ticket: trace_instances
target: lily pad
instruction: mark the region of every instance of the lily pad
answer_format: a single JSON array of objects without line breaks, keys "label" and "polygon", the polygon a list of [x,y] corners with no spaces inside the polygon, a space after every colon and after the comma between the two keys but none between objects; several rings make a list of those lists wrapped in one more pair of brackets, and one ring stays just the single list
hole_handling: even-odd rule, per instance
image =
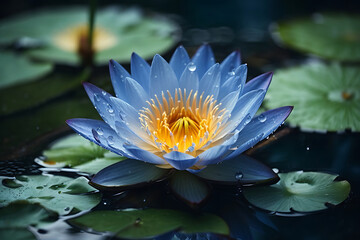
[{"label": "lily pad", "polygon": [[[156,53],[162,53],[169,49],[179,40],[175,33],[179,32],[179,27],[167,19],[144,16],[139,9],[129,9],[114,7],[98,10],[95,20],[93,47],[95,54],[95,58],[94,62],[99,65],[106,64],[111,57],[121,62],[128,62],[132,52],[136,52],[144,58],[148,58],[152,56]],[[45,9],[13,17],[0,23],[0,44],[9,44],[16,43],[25,37],[36,40],[41,43],[42,47],[30,48],[26,53],[35,58],[61,63],[75,65],[81,63],[81,59],[78,54],[80,46],[87,39],[88,33],[87,20],[88,22],[88,9],[85,7],[74,7],[69,8]]]},{"label": "lily pad", "polygon": [[360,15],[337,14],[316,14],[311,18],[305,18],[279,23],[274,36],[278,36],[282,42],[288,46],[304,52],[310,53],[329,59],[344,61],[360,61]]},{"label": "lily pad", "polygon": [[47,175],[35,175],[33,176],[20,176],[15,179],[4,179],[0,188],[0,207],[5,206],[15,201],[21,200],[25,200],[31,203],[39,203],[48,209],[52,210],[62,215],[68,214],[72,211],[76,211],[89,210],[98,204],[101,199],[101,193],[84,194],[96,190],[89,185],[88,186],[88,181],[85,177],[80,177],[76,179],[61,176]]},{"label": "lily pad", "polygon": [[334,63],[329,65],[322,63],[310,63],[301,66],[280,70],[275,73],[272,83],[266,96],[266,106],[269,108],[275,108],[286,104],[294,106],[294,110],[287,120],[291,125],[299,126],[304,129],[310,129],[322,131],[342,131],[349,128],[353,131],[360,131],[360,68],[353,66],[344,66]]},{"label": "lily pad", "polygon": [[40,164],[46,167],[52,167],[57,166],[61,167],[66,166],[71,167],[80,171],[92,174],[96,173],[102,169],[117,162],[124,160],[125,158],[111,152],[76,134],[72,134],[59,140],[55,143],[52,146],[49,150],[44,150],[43,155],[45,156],[45,160],[40,160]]},{"label": "lily pad", "polygon": [[[80,86],[80,83],[88,78],[90,72],[86,70],[84,71],[75,73],[73,72],[68,73],[64,72],[63,73],[55,72],[47,76],[36,81],[29,82],[19,85],[8,87],[0,90],[0,116],[12,114],[19,111],[33,107],[37,106],[50,100],[60,96],[67,92]],[[22,68],[20,66],[16,68],[21,70],[21,71],[13,69],[14,73],[15,74],[22,71]]]},{"label": "lily pad", "polygon": [[8,51],[0,51],[0,89],[6,87],[12,86],[18,84],[33,81],[39,78],[44,76],[53,70],[53,66],[51,63],[37,62],[32,61],[20,54]]},{"label": "lily pad", "polygon": [[309,212],[322,210],[327,208],[326,204],[331,204],[336,205],[341,203],[348,197],[350,190],[350,184],[346,181],[334,181],[337,177],[337,175],[317,172],[310,172],[296,171],[298,172],[282,173],[279,174],[280,180],[278,183],[269,186],[245,188],[243,192],[245,197],[249,202],[257,207],[270,211],[287,213],[292,211],[303,212]]},{"label": "lily pad", "polygon": [[28,202],[24,201],[17,201],[19,202],[14,202],[5,207],[0,209],[0,229],[7,228],[17,228],[28,227],[29,225],[36,226],[42,226],[55,221],[58,217],[57,214],[48,210],[43,208],[40,204],[36,203],[29,204]]},{"label": "lily pad", "polygon": [[187,233],[204,232],[208,232],[227,235],[229,233],[229,229],[226,223],[219,217],[215,215],[206,213],[200,214],[192,214],[175,210],[161,209],[147,209],[143,210],[133,210],[111,211],[95,211],[76,218],[70,219],[69,223],[77,227],[87,230],[91,229],[92,231],[101,232],[110,232],[121,238],[132,239],[151,238],[171,231],[178,230]]}]

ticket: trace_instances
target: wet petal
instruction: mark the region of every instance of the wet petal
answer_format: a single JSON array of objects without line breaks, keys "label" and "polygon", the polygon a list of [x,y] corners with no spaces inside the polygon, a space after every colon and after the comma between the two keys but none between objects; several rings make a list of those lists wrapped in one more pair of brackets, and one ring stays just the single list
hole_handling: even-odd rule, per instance
[{"label": "wet petal", "polygon": [[147,105],[146,101],[150,98],[149,97],[142,86],[137,82],[134,79],[127,77],[124,82],[122,86],[124,90],[125,98],[127,103],[128,103],[136,109],[140,109],[146,105]]},{"label": "wet petal", "polygon": [[124,83],[126,77],[131,77],[129,73],[117,62],[116,61],[111,59],[109,62],[109,66],[110,74],[111,79],[114,90],[117,97],[122,99],[126,101],[127,100],[122,97],[125,97],[125,93],[123,87],[122,89],[123,81]]},{"label": "wet petal", "polygon": [[197,71],[200,79],[201,78],[209,68],[215,64],[215,60],[214,55],[211,48],[208,44],[204,44],[199,48],[193,57],[192,60],[197,67]]},{"label": "wet petal", "polygon": [[166,162],[165,160],[150,152],[137,147],[138,146],[130,145],[126,145],[124,146],[127,150],[127,151],[134,155],[137,159],[142,161],[154,164],[166,164]]},{"label": "wet petal", "polygon": [[167,160],[167,162],[170,164],[175,168],[179,170],[184,170],[191,167],[197,162],[199,158],[198,157],[194,157],[190,155],[181,152],[175,151],[171,151],[173,152],[168,153],[162,156]]},{"label": "wet petal", "polygon": [[159,55],[155,55],[155,56],[152,63],[150,74],[150,97],[154,97],[155,93],[158,96],[162,96],[162,92],[167,93],[165,92],[170,91],[170,93],[173,93],[175,89],[179,87],[178,81],[174,72],[168,63]]},{"label": "wet petal", "polygon": [[272,72],[267,72],[269,73],[265,73],[254,78],[245,84],[245,86],[243,90],[243,94],[244,94],[253,90],[262,89],[266,91],[267,91],[268,88],[271,82],[273,74]]},{"label": "wet petal", "polygon": [[234,51],[224,59],[220,66],[221,72],[221,84],[225,82],[228,78],[232,76],[232,72],[236,72],[235,71],[241,63],[240,54],[240,52],[238,51]]},{"label": "wet petal", "polygon": [[135,53],[133,53],[131,57],[131,77],[137,81],[144,89],[148,94],[149,91],[149,85],[150,71],[150,67],[148,63],[145,60]]},{"label": "wet petal", "polygon": [[196,67],[193,62],[189,63],[183,72],[181,76],[179,81],[179,85],[181,89],[186,89],[189,94],[192,89],[194,93],[196,91],[197,91],[199,87],[199,80],[198,75],[196,71]]},{"label": "wet petal", "polygon": [[215,100],[216,99],[217,99],[219,93],[220,85],[220,65],[217,63],[211,67],[204,75],[200,81],[199,88],[199,94],[200,94],[204,93],[204,97],[211,96],[213,96]]},{"label": "wet petal", "polygon": [[240,89],[240,93],[242,93],[245,85],[247,74],[247,64],[242,64],[236,69],[233,76],[229,78],[224,82],[223,82],[221,86],[221,90],[219,94],[220,99],[221,98],[225,96],[229,93],[233,91],[238,90]]},{"label": "wet petal", "polygon": [[190,61],[190,59],[187,52],[183,46],[179,46],[175,51],[171,58],[170,63],[170,65],[174,71],[175,74],[178,80],[181,76],[182,75],[185,68],[188,64]]}]

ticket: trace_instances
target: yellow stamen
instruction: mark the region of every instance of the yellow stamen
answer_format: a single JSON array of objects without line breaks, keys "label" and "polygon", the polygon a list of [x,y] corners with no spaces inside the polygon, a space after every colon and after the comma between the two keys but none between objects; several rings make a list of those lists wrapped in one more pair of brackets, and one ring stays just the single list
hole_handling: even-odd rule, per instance
[{"label": "yellow stamen", "polygon": [[223,121],[224,117],[227,113],[226,109],[220,107],[221,104],[217,104],[216,100],[211,96],[198,96],[198,92],[191,91],[187,94],[186,90],[176,89],[173,97],[168,90],[167,97],[163,92],[160,97],[155,95],[155,100],[152,99],[146,103],[150,106],[139,111],[140,121],[144,129],[159,146],[159,151],[171,152],[175,150],[195,156],[197,155],[196,151],[203,151],[221,130],[224,125],[221,121]]}]

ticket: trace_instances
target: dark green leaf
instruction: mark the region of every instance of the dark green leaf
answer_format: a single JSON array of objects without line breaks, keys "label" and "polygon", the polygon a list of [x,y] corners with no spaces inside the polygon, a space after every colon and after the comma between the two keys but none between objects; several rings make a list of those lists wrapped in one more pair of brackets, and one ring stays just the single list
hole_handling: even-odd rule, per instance
[{"label": "dark green leaf", "polygon": [[279,174],[280,180],[278,183],[268,186],[244,188],[244,197],[252,204],[256,206],[270,211],[281,212],[289,212],[293,210],[300,212],[308,212],[322,210],[327,208],[326,203],[336,205],[341,203],[348,197],[350,190],[350,184],[346,181],[334,181],[337,176],[329,174],[317,172],[309,172],[297,171],[299,172],[281,173]]},{"label": "dark green leaf", "polygon": [[87,193],[96,189],[88,185],[88,181],[83,176],[76,179],[60,176],[46,175],[35,175],[33,176],[23,176],[26,180],[26,181],[15,179],[11,181],[22,184],[22,186],[17,188],[9,188],[3,185],[0,186],[0,206],[5,206],[15,201],[21,200],[25,200],[31,203],[39,203],[48,209],[55,211],[61,215],[67,214],[71,212],[71,210],[87,210],[92,208],[100,202],[101,198],[101,194],[97,193],[84,195],[83,193]]},{"label": "dark green leaf", "polygon": [[279,180],[277,175],[268,167],[264,164],[243,154],[238,157],[231,159],[215,165],[210,165],[208,166],[197,174],[196,175],[202,178],[224,184],[233,184],[240,183],[243,185],[249,185],[263,183],[273,183]]},{"label": "dark green leaf", "polygon": [[0,239],[4,239],[5,240],[9,239],[14,240],[37,240],[33,233],[32,233],[28,230],[25,228],[9,228],[5,229],[0,229]]},{"label": "dark green leaf", "polygon": [[229,234],[229,229],[226,223],[221,218],[211,214],[206,213],[202,214],[192,214],[174,210],[160,209],[146,209],[144,210],[134,210],[112,211],[95,211],[73,219],[69,220],[71,224],[86,230],[91,229],[97,232],[111,232],[115,235],[122,238],[135,239],[148,238],[153,237],[175,230],[180,230],[187,233],[208,232],[222,234]]}]

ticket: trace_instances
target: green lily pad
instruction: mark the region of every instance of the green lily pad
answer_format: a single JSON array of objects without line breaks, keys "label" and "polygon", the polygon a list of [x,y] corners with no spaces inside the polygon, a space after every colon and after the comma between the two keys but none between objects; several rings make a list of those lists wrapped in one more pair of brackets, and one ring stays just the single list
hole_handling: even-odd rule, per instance
[{"label": "green lily pad", "polygon": [[[180,39],[175,35],[179,30],[178,26],[166,19],[144,16],[139,9],[129,9],[113,7],[97,11],[95,19],[95,24],[93,46],[95,54],[95,63],[101,65],[107,63],[111,57],[121,62],[128,62],[132,52],[136,52],[144,58],[150,58],[156,53],[163,53],[174,45]],[[26,53],[35,58],[52,61],[54,62],[75,65],[82,63],[78,53],[79,47],[87,38],[87,33],[88,9],[84,7],[76,7],[70,8],[66,8],[46,9],[17,16],[6,20],[0,23],[0,44],[10,44],[26,37],[36,40],[42,43],[42,47],[30,48]]]},{"label": "green lily pad", "polygon": [[274,108],[286,105],[294,105],[294,110],[287,120],[292,125],[299,126],[304,129],[309,129],[323,131],[341,131],[347,129],[354,131],[360,131],[360,68],[353,66],[344,66],[337,64],[310,63],[305,65],[277,71],[274,75],[272,83],[266,96],[266,106],[269,108]]},{"label": "green lily pad", "polygon": [[6,87],[12,86],[17,84],[34,81],[39,78],[44,76],[53,70],[53,66],[51,63],[37,62],[32,61],[25,57],[21,54],[17,54],[9,51],[0,51],[0,89]]},{"label": "green lily pad", "polygon": [[329,203],[335,205],[339,204],[345,200],[348,196],[350,191],[350,184],[346,181],[334,181],[338,175],[316,172],[310,172],[296,171],[298,172],[282,173],[279,174],[280,180],[278,183],[269,186],[245,188],[243,192],[245,197],[249,202],[257,207],[271,211],[278,212],[291,212],[291,210],[302,212],[309,212],[321,210],[328,208],[325,204]]},{"label": "green lily pad", "polygon": [[132,239],[151,238],[171,231],[178,230],[187,233],[208,232],[227,235],[229,232],[229,228],[223,219],[215,215],[206,213],[200,214],[192,214],[175,210],[161,209],[146,209],[144,210],[133,210],[111,211],[99,211],[91,212],[82,216],[75,218],[69,220],[70,224],[83,229],[99,232],[110,232],[121,238]]},{"label": "green lily pad", "polygon": [[32,233],[28,230],[24,228],[11,228],[7,229],[0,229],[0,239],[4,239],[19,240],[37,240],[33,233]]},{"label": "green lily pad", "polygon": [[281,41],[288,46],[301,51],[317,55],[324,58],[345,61],[360,61],[360,15],[350,15],[346,13],[342,14],[316,14],[311,18],[295,19],[297,20],[283,22],[278,25],[275,36],[279,36]]},{"label": "green lily pad", "polygon": [[77,211],[88,210],[94,207],[101,201],[101,193],[84,194],[96,190],[89,185],[88,186],[88,181],[85,177],[80,177],[76,179],[61,176],[47,175],[35,175],[33,176],[21,176],[16,179],[4,179],[0,188],[0,207],[5,206],[15,201],[21,200],[25,200],[31,203],[39,203],[48,209],[52,210],[62,215],[68,214],[72,211]]},{"label": "green lily pad", "polygon": [[[80,86],[80,83],[88,78],[90,72],[86,70],[79,73],[65,73],[55,72],[39,80],[1,89],[0,90],[0,116],[12,114],[19,111],[33,107],[37,106],[50,100],[60,96],[67,92]],[[15,72],[22,72],[22,68],[21,71],[15,69]]]},{"label": "green lily pad", "polygon": [[77,134],[72,134],[59,140],[54,144],[52,146],[49,150],[44,150],[43,155],[45,156],[45,160],[41,160],[37,162],[46,167],[52,167],[57,166],[61,167],[66,166],[71,167],[80,171],[92,174],[96,173],[102,169],[117,162],[124,160],[125,158],[111,152],[82,137]]},{"label": "green lily pad", "polygon": [[43,208],[42,206],[37,203],[30,204],[24,201],[17,201],[19,202],[14,202],[5,207],[0,209],[0,229],[7,228],[17,228],[28,227],[29,225],[36,226],[42,226],[50,223],[55,221],[59,217],[55,213]]}]

